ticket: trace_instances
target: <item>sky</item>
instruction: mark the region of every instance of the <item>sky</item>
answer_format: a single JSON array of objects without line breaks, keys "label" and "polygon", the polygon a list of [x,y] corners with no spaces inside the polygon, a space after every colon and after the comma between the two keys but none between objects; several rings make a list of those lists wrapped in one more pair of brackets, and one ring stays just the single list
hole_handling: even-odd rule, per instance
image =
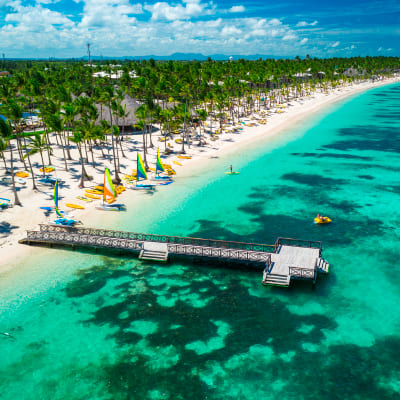
[{"label": "sky", "polygon": [[95,56],[111,57],[155,55],[169,55],[176,52],[189,53],[240,55],[251,55],[256,54],[282,56],[343,57],[372,55],[400,56],[400,0],[273,0],[215,0],[211,1],[199,0],[150,1],[140,2],[131,0],[0,0],[0,54],[4,54],[6,58],[42,58],[55,57],[60,58],[81,57],[87,54],[87,43],[91,44],[91,54]]}]

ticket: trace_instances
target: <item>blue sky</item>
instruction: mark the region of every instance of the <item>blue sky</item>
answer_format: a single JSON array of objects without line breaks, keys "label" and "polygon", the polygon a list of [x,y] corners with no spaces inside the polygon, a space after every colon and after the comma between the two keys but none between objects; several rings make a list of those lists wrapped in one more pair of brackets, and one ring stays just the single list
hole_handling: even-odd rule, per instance
[{"label": "blue sky", "polygon": [[92,55],[115,56],[169,55],[175,52],[213,54],[240,55],[262,54],[293,57],[309,55],[319,57],[371,55],[400,55],[400,0],[352,0],[319,1],[281,0],[269,1],[255,0],[215,0],[211,1],[199,0],[154,1],[139,2],[127,0],[0,0],[0,53],[4,53],[6,57],[79,57],[86,54],[86,43],[91,43]]}]

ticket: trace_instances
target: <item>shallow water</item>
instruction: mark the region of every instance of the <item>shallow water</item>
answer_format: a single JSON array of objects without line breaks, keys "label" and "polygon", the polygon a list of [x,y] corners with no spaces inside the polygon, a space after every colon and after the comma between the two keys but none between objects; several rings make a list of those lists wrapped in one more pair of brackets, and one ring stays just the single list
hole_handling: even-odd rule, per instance
[{"label": "shallow water", "polygon": [[[331,264],[331,274],[319,277],[315,290],[307,283],[296,283],[288,290],[262,287],[260,272],[203,265],[177,264],[158,265],[127,258],[48,249],[19,269],[0,276],[0,332],[9,332],[14,338],[0,336],[0,399],[239,399],[394,399],[400,396],[400,363],[397,356],[400,349],[398,265],[400,182],[400,88],[399,84],[373,90],[337,105],[279,139],[251,146],[232,156],[210,161],[212,168],[193,179],[183,179],[148,198],[142,207],[116,217],[115,229],[269,243],[273,243],[278,236],[323,240],[324,256]],[[316,226],[311,222],[317,213],[329,215],[334,222],[326,226]],[[232,163],[241,175],[230,176],[223,173]]]}]

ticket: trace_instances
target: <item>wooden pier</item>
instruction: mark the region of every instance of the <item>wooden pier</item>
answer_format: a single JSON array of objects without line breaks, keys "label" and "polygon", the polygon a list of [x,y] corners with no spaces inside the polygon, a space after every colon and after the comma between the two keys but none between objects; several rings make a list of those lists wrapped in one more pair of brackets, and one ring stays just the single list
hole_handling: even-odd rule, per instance
[{"label": "wooden pier", "polygon": [[138,253],[140,259],[154,261],[167,262],[170,257],[182,257],[194,260],[243,264],[263,270],[263,284],[288,287],[292,279],[310,280],[315,284],[318,273],[329,273],[329,265],[322,257],[322,243],[317,241],[309,241],[286,238],[278,238],[274,245],[205,239],[118,231],[85,227],[71,227],[52,224],[40,224],[38,231],[27,231],[27,237],[19,242],[31,245],[83,247],[95,249],[104,248]]}]

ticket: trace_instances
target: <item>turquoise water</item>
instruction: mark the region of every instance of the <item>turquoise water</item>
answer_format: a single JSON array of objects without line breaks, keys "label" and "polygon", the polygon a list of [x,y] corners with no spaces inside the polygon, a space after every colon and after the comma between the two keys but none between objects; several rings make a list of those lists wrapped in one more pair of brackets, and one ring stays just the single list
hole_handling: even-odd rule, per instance
[{"label": "turquoise water", "polygon": [[[182,179],[151,196],[136,194],[147,198],[143,207],[118,216],[114,229],[273,243],[278,235],[324,241],[324,257],[331,263],[331,274],[320,277],[314,291],[308,283],[296,283],[288,290],[262,287],[260,272],[205,265],[177,264],[155,265],[132,259],[48,249],[19,268],[0,276],[0,332],[10,332],[14,338],[0,336],[0,399],[340,399],[394,399],[400,397],[399,324],[400,319],[398,278],[400,177],[400,84],[373,90],[337,105],[273,142],[258,143],[224,159],[210,160],[210,168],[193,179]],[[329,215],[334,223],[317,227],[311,222],[317,213]],[[241,175],[229,176],[223,173],[232,163]]]}]

